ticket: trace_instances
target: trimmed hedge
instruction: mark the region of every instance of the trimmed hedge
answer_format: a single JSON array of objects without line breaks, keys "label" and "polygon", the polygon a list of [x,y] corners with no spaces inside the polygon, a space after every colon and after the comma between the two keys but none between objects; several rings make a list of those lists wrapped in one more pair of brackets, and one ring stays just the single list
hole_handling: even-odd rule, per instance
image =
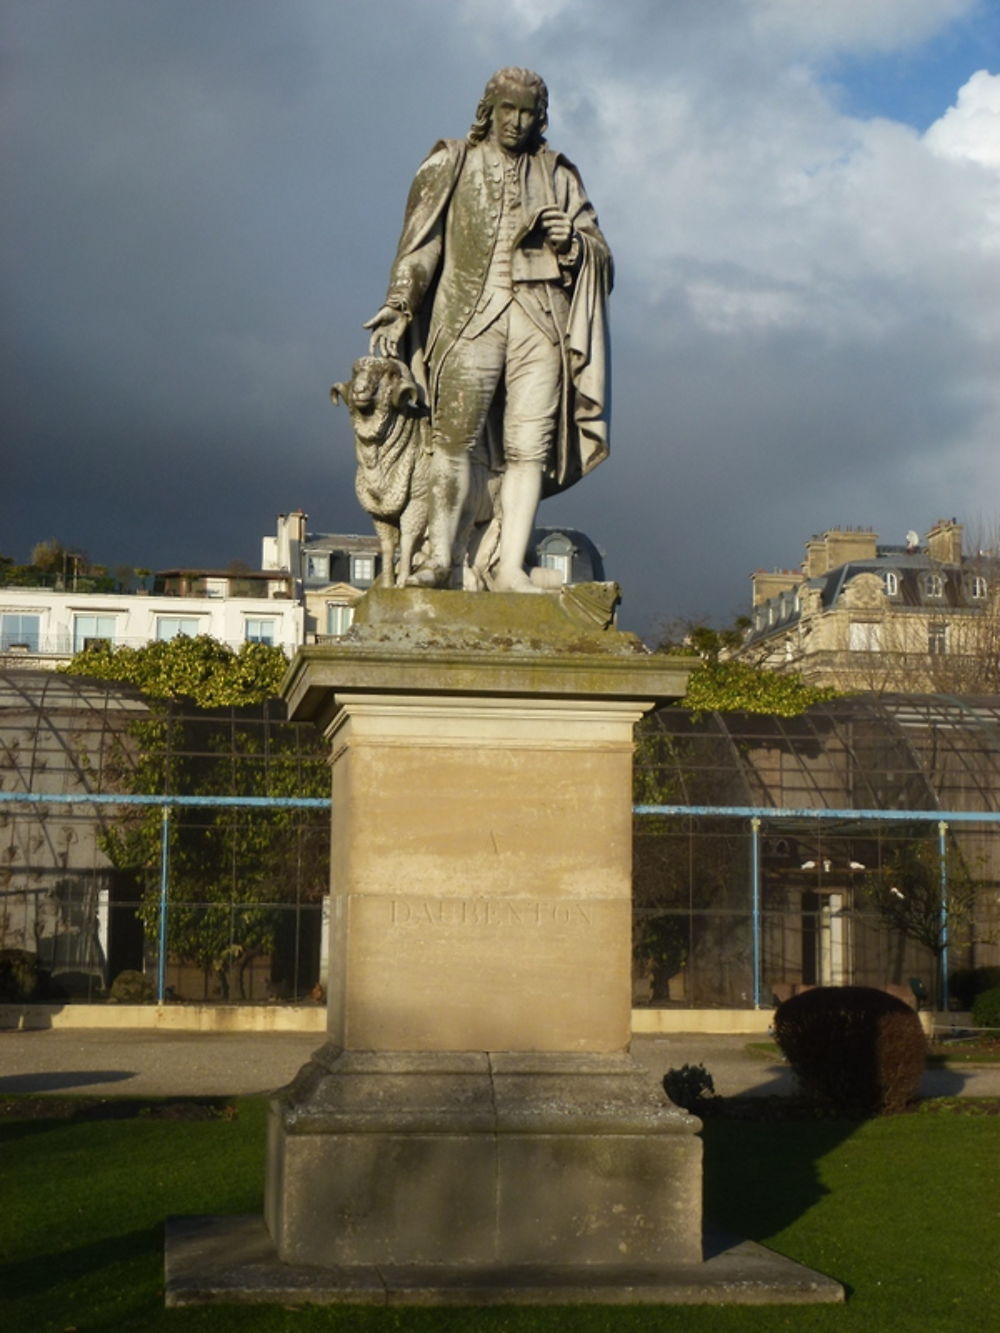
[{"label": "trimmed hedge", "polygon": [[1000,986],[980,992],[976,997],[972,1008],[973,1022],[976,1027],[1000,1030]]},{"label": "trimmed hedge", "polygon": [[1000,987],[1000,966],[981,966],[983,967],[959,969],[952,973],[949,982],[949,991],[956,999],[960,1009],[971,1010],[978,995],[985,991]]},{"label": "trimmed hedge", "polygon": [[126,969],[117,974],[111,986],[108,998],[112,1003],[135,1004],[150,1003],[156,999],[156,988],[148,977],[139,971]]},{"label": "trimmed hedge", "polygon": [[693,1065],[685,1064],[679,1068],[670,1068],[662,1080],[664,1090],[671,1101],[676,1105],[690,1112],[698,1112],[708,1099],[715,1097],[714,1080],[703,1064]]},{"label": "trimmed hedge", "polygon": [[0,1001],[18,1003],[35,1001],[44,997],[49,977],[42,967],[36,954],[24,950],[12,948],[0,950]]},{"label": "trimmed hedge", "polygon": [[865,987],[818,987],[789,998],[777,1007],[774,1025],[775,1037],[798,1079],[803,1095],[843,1113],[869,1115],[901,1111],[916,1098],[926,1059],[927,1043],[917,1015],[906,1003],[883,991]]}]

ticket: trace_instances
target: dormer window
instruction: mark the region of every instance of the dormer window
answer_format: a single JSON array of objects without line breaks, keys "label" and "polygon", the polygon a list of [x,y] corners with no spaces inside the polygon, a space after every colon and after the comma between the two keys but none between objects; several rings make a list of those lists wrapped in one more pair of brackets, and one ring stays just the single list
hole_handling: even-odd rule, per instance
[{"label": "dormer window", "polygon": [[944,578],[942,574],[934,572],[924,575],[924,589],[925,595],[929,598],[941,598],[944,594]]},{"label": "dormer window", "polygon": [[539,545],[537,551],[540,566],[557,572],[564,584],[570,583],[572,576],[572,560],[574,549],[572,542],[564,533],[549,534]]},{"label": "dormer window", "polygon": [[541,567],[552,569],[559,573],[563,583],[569,582],[571,567],[571,555],[555,552],[544,552],[541,557]]},{"label": "dormer window", "polygon": [[899,592],[899,577],[896,572],[891,570],[885,572],[882,577],[883,587],[886,596],[891,597],[897,596]]},{"label": "dormer window", "polygon": [[972,598],[978,600],[982,600],[986,598],[988,594],[988,582],[985,577],[978,575],[973,575],[970,580],[970,593]]}]

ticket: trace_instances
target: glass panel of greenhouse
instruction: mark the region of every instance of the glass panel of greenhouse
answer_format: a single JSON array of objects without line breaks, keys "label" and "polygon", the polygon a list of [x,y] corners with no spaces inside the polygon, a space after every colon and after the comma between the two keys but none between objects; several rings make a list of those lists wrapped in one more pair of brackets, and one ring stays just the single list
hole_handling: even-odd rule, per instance
[{"label": "glass panel of greenhouse", "polygon": [[[0,793],[79,795],[329,796],[329,769],[323,740],[311,725],[290,724],[277,700],[258,707],[205,710],[151,700],[129,687],[41,670],[0,671]],[[38,1000],[99,999],[122,972],[156,976],[163,823],[160,805],[26,804],[2,802],[0,812],[0,1001],[29,997]],[[170,936],[166,975],[167,997],[191,1001],[291,999],[308,995],[320,983],[322,920],[329,864],[329,817],[326,810],[203,807],[172,809],[169,818]],[[25,954],[37,959],[37,977],[24,979]]]},{"label": "glass panel of greenhouse", "polygon": [[[793,718],[718,713],[697,718],[677,706],[658,710],[644,722],[637,751],[636,798],[638,804],[699,807],[701,814],[636,816],[634,844],[634,998],[640,1004],[681,1007],[740,1007],[754,1002],[754,949],[759,949],[763,1004],[816,984],[859,984],[894,988],[905,998],[930,1005],[942,983],[954,1008],[966,1008],[971,972],[1000,964],[1000,825],[990,821],[952,822],[939,829],[948,812],[1000,811],[1000,699],[886,695],[859,696],[822,703]],[[781,814],[777,811],[927,812],[940,818],[887,819]],[[756,807],[761,811],[756,848],[751,819],[704,812],[704,807]],[[942,861],[950,914],[942,927]],[[759,911],[753,913],[755,858]]]},{"label": "glass panel of greenhouse", "polygon": [[[855,696],[822,704],[793,719],[719,713],[696,718],[679,707],[660,708],[642,724],[636,747],[635,803],[684,807],[684,813],[636,815],[634,842],[634,1003],[661,1007],[751,1007],[813,984],[884,985],[929,1006],[943,977],[952,1007],[966,1009],[971,976],[1000,962],[1000,824],[974,818],[1000,810],[1000,698]],[[310,797],[330,795],[327,747],[312,725],[289,724],[278,701],[252,709],[200,710],[148,700],[132,688],[46,671],[0,671],[0,793]],[[329,857],[327,810],[200,806],[173,810],[169,818],[169,921],[165,975],[168,999],[242,1002],[301,999],[327,984],[323,943]],[[0,804],[0,1001],[24,997],[25,959],[36,966],[34,1000],[100,1000],[123,971],[155,978],[159,963],[162,812],[159,806]],[[941,866],[948,889],[947,949],[941,954]],[[964,812],[970,822],[947,821],[948,813]],[[761,812],[756,830],[746,810]]]}]

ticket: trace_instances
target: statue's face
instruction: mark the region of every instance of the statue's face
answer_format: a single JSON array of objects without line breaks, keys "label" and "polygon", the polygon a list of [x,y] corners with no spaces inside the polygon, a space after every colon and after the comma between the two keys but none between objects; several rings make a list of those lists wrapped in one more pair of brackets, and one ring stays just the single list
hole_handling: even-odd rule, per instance
[{"label": "statue's face", "polygon": [[491,134],[500,147],[509,152],[520,152],[526,147],[536,127],[538,119],[537,99],[534,91],[515,84],[501,85],[493,106]]}]

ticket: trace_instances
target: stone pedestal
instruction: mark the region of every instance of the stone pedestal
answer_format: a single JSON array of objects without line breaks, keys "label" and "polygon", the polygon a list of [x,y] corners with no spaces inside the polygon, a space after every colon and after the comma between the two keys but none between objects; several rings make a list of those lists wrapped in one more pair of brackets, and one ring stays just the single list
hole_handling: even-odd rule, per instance
[{"label": "stone pedestal", "polygon": [[340,1267],[421,1266],[456,1269],[468,1266],[515,1269],[628,1264],[644,1268],[701,1261],[701,1143],[693,1134],[699,1123],[669,1105],[624,1052],[614,1056],[476,1052],[340,1052],[332,1045],[319,1052],[275,1103],[270,1129],[266,1222],[280,1256],[287,1262]]},{"label": "stone pedestal", "polygon": [[349,694],[330,727],[333,761],[332,922],[328,1024],[330,1039],[347,1049],[617,1051],[629,1042],[630,994],[620,983],[630,966],[631,732],[643,709],[626,701],[394,694]]},{"label": "stone pedestal", "polygon": [[691,662],[647,655],[637,640],[609,626],[610,590],[597,586],[540,596],[394,590],[369,593],[346,640],[300,651],[284,683],[292,717],[316,719],[330,739],[333,777],[330,970],[327,1043],[271,1103],[264,1228],[258,1219],[179,1219],[167,1225],[167,1301],[175,1305],[208,1300],[437,1303],[826,1300],[842,1297],[840,1287],[751,1246],[729,1247],[703,1261],[699,1122],[674,1106],[628,1055],[631,1001],[631,772],[633,724],[655,703],[682,693]]},{"label": "stone pedestal", "polygon": [[697,1121],[672,1106],[628,1057],[631,1004],[631,774],[634,725],[648,708],[682,689],[688,663],[645,654],[634,639],[588,618],[589,606],[558,598],[407,591],[371,593],[349,642],[300,652],[285,684],[292,716],[317,718],[330,740],[333,772],[330,974],[327,1045],[273,1103],[265,1218],[280,1257],[288,1262],[325,1265],[571,1265],[693,1263],[701,1258],[701,1150]]}]

